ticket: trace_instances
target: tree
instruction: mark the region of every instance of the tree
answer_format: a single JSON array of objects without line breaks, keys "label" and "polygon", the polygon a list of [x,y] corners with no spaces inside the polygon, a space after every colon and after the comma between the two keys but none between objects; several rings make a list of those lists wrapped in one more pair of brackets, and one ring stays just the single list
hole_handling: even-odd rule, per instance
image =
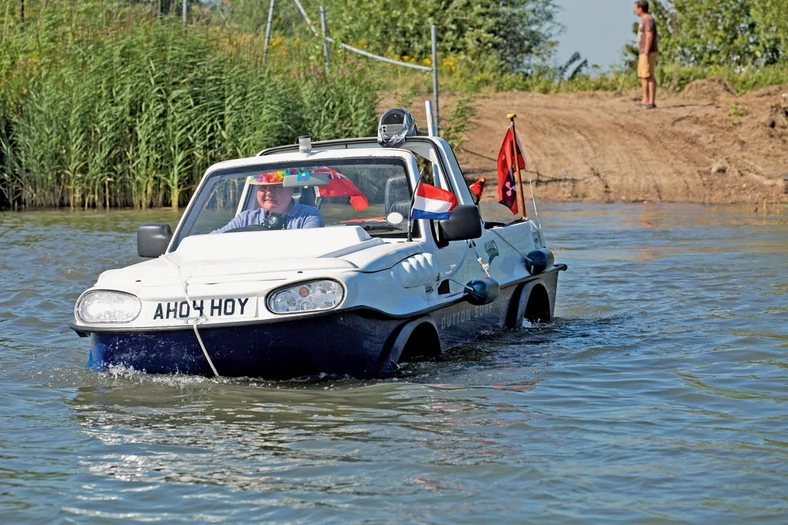
[{"label": "tree", "polygon": [[776,61],[788,59],[788,0],[759,0],[752,2],[751,15],[756,24],[759,40],[762,44],[761,52],[765,60]]},{"label": "tree", "polygon": [[[300,0],[319,32],[319,6],[325,5],[330,36],[337,40],[378,54],[404,56],[421,61],[431,57],[430,24],[438,24],[438,43],[440,52],[445,55],[462,55],[475,60],[494,60],[505,69],[516,71],[525,70],[532,61],[550,58],[556,44],[555,39],[562,27],[556,22],[557,8],[553,0],[365,0]],[[245,29],[258,32],[264,28],[270,0],[227,0],[222,4],[230,13],[234,22],[247,24]],[[305,36],[309,31],[291,0],[277,0],[275,28],[287,36]]]},{"label": "tree", "polygon": [[658,23],[660,53],[671,61],[676,60],[688,65],[709,66],[761,66],[774,64],[785,58],[785,52],[788,0],[655,0],[652,4],[652,11]]}]

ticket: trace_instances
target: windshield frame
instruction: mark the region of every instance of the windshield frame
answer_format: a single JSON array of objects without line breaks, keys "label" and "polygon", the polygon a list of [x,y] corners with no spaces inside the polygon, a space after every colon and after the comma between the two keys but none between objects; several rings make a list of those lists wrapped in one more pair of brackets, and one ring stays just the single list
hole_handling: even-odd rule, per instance
[{"label": "windshield frame", "polygon": [[[295,154],[286,154],[267,156],[259,156],[222,162],[212,166],[207,170],[196,191],[189,203],[174,233],[168,252],[174,252],[185,238],[195,234],[191,234],[208,200],[212,197],[214,188],[221,182],[230,179],[237,178],[239,174],[254,171],[268,172],[286,168],[313,167],[329,164],[356,164],[373,163],[377,159],[390,160],[384,164],[397,164],[403,167],[407,182],[409,194],[413,194],[418,171],[417,157],[411,151],[381,150],[372,151],[346,150],[342,152],[333,151],[317,152],[311,155]],[[248,200],[250,188],[248,182],[241,191],[236,207],[235,214],[242,210]],[[413,233],[419,233],[419,228],[415,228]]]}]

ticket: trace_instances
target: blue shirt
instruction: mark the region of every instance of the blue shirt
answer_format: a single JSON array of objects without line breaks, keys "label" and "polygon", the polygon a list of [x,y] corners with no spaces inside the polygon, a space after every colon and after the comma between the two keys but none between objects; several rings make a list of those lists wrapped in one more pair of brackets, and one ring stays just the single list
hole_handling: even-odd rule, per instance
[{"label": "blue shirt", "polygon": [[[316,228],[324,226],[324,222],[319,210],[315,207],[294,202],[293,205],[286,215],[286,229]],[[267,214],[265,208],[259,208],[254,210],[247,210],[240,213],[235,217],[225,226],[216,230],[211,233],[223,233],[235,229],[253,225],[262,225]]]}]

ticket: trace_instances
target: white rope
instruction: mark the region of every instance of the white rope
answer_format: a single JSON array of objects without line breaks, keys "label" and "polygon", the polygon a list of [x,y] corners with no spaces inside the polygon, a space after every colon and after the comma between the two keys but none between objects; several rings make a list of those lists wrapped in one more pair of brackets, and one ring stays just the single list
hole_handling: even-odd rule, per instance
[{"label": "white rope", "polygon": [[464,263],[466,258],[469,251],[467,244],[466,243],[466,248],[462,255],[461,259],[455,266],[453,270],[444,273],[440,276],[440,280],[446,280],[444,279],[453,280],[452,277],[456,272],[457,273]]},{"label": "white rope", "polygon": [[482,257],[480,256],[476,247],[476,243],[472,240],[467,241],[473,249],[477,257],[477,260],[480,265],[488,278],[492,278],[489,271],[489,265],[486,263],[484,263]]},{"label": "white rope", "polygon": [[460,282],[455,279],[451,278],[450,281],[461,286],[464,290],[471,293],[475,293],[476,291],[475,289],[467,285]]},{"label": "white rope", "polygon": [[208,354],[205,346],[202,339],[197,327],[198,322],[202,320],[202,318],[194,318],[192,319],[188,319],[187,322],[192,325],[195,335],[199,343],[201,349],[203,353],[215,376],[215,377],[219,378],[221,377]]},{"label": "white rope", "polygon": [[517,253],[523,257],[526,261],[531,262],[532,262],[530,259],[507,240],[499,233],[493,229],[489,230],[496,235],[506,244],[511,248]]},{"label": "white rope", "polygon": [[[541,231],[541,223],[538,214],[538,210],[536,205],[533,185],[532,180],[530,175],[531,171],[526,169],[526,173],[528,173],[529,181],[529,185],[531,192],[532,201],[535,215],[536,221],[539,228]],[[536,173],[538,174],[538,170]]]},{"label": "white rope", "polygon": [[[199,317],[187,319],[187,322],[192,326],[197,339],[203,354],[217,379],[221,377],[213,363],[209,355],[196,325],[206,319],[202,316]],[[182,285],[184,296],[188,304],[191,305],[192,303],[188,293],[188,284],[182,275],[180,266],[169,258],[169,253],[161,256],[169,263],[175,266],[180,281]]]}]

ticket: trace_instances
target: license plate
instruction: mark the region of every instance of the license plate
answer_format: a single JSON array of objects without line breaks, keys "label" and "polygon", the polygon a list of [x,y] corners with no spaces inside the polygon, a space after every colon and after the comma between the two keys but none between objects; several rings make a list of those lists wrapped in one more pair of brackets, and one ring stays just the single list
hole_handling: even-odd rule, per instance
[{"label": "license plate", "polygon": [[153,311],[152,320],[157,321],[180,319],[186,319],[203,317],[213,320],[235,320],[255,318],[257,308],[257,297],[229,297],[225,298],[202,299],[162,302],[157,303]]}]

